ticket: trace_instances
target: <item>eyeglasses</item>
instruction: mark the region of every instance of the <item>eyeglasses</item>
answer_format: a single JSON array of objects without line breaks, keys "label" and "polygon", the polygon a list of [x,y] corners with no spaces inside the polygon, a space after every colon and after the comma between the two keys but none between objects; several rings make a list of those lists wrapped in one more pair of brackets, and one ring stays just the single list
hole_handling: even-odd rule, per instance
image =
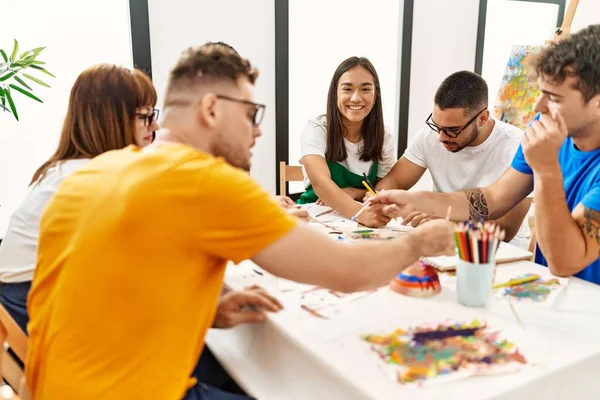
[{"label": "eyeglasses", "polygon": [[230,97],[222,95],[217,95],[217,98],[221,99],[240,103],[250,105],[254,107],[254,110],[251,119],[254,125],[257,126],[262,122],[264,115],[266,107],[264,104],[260,104],[244,100],[237,99]]},{"label": "eyeglasses", "polygon": [[144,120],[144,126],[149,126],[156,120],[158,120],[159,113],[159,109],[153,109],[153,111],[149,114],[136,113],[135,115],[139,117],[139,119]]},{"label": "eyeglasses", "polygon": [[427,118],[426,123],[431,129],[437,133],[443,132],[451,138],[455,138],[466,129],[469,125],[473,123],[480,114],[488,108],[486,107],[480,111],[472,118],[460,129],[456,128],[445,128],[437,126],[432,120],[432,114]]}]

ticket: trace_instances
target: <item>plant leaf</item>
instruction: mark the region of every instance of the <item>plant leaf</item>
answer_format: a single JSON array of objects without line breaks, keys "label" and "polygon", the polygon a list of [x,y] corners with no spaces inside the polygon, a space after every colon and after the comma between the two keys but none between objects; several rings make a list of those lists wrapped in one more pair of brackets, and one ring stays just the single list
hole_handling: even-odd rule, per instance
[{"label": "plant leaf", "polygon": [[30,90],[33,90],[27,83],[17,76],[14,76],[15,81],[16,81],[26,88]]},{"label": "plant leaf", "polygon": [[43,103],[43,101],[31,93],[24,89],[20,87],[13,84],[9,84],[9,88],[10,87],[29,97],[34,100],[39,101],[37,102]]},{"label": "plant leaf", "polygon": [[0,81],[5,81],[12,77],[12,76],[16,74],[16,71],[12,71],[0,77]]},{"label": "plant leaf", "polygon": [[15,61],[18,50],[18,42],[15,38],[14,41],[14,45],[10,58],[11,62],[13,62]]},{"label": "plant leaf", "polygon": [[46,64],[45,62],[41,61],[39,61],[35,60],[34,62],[33,60],[31,64],[34,65],[41,65]]},{"label": "plant leaf", "polygon": [[6,54],[3,49],[2,51],[0,48],[0,54],[6,63],[8,63],[8,58]]},{"label": "plant leaf", "polygon": [[7,101],[8,101],[9,105],[10,108],[16,120],[19,121],[17,110],[9,90],[8,88],[5,92]]},{"label": "plant leaf", "polygon": [[50,86],[44,82],[28,74],[24,73],[23,72],[23,77],[24,77],[40,85],[50,88]]},{"label": "plant leaf", "polygon": [[0,104],[2,107],[4,111],[6,111],[11,112],[5,106],[6,101],[4,89],[1,86],[0,88]]},{"label": "plant leaf", "polygon": [[29,66],[29,67],[40,71],[50,76],[55,78],[55,76],[51,73],[42,67],[41,67],[38,65],[33,64]]},{"label": "plant leaf", "polygon": [[31,50],[29,50],[37,56],[40,53],[47,47],[44,46],[42,47],[35,48]]}]

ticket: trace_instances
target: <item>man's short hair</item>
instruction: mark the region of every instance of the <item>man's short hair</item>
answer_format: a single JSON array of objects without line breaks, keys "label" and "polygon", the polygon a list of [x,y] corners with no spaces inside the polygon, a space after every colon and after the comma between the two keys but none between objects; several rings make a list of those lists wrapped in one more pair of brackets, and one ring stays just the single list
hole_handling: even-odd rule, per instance
[{"label": "man's short hair", "polygon": [[537,74],[541,74],[550,79],[551,82],[561,84],[569,76],[577,78],[576,89],[582,93],[585,102],[588,102],[591,98],[600,93],[600,25],[591,25],[586,28],[546,47],[534,61],[535,70]]},{"label": "man's short hair", "polygon": [[484,79],[479,75],[469,71],[459,71],[447,77],[441,84],[436,92],[434,100],[436,105],[442,110],[452,108],[465,108],[469,114],[478,112],[488,104],[488,88]]},{"label": "man's short hair", "polygon": [[241,77],[246,77],[253,85],[258,76],[258,70],[252,66],[248,60],[241,57],[237,51],[232,47],[222,42],[209,42],[199,47],[186,49],[181,55],[177,63],[170,73],[167,92],[173,87],[186,87],[202,81],[222,81],[234,83]]}]

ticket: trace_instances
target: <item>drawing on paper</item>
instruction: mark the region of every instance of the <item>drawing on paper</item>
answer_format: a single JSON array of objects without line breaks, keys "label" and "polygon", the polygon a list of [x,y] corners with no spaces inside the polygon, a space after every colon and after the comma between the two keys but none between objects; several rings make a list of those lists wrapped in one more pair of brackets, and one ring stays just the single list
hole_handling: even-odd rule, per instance
[{"label": "drawing on paper", "polygon": [[537,53],[543,46],[529,46],[517,45],[512,48],[501,84],[494,108],[494,115],[498,119],[523,129],[527,127],[536,114],[533,108],[539,94],[539,89],[535,79],[532,75],[532,67],[530,66],[531,56]]},{"label": "drawing on paper", "polygon": [[562,289],[562,286],[560,282],[557,278],[545,279],[540,278],[534,281],[528,282],[518,285],[510,286],[503,289],[503,296],[510,296],[519,300],[530,300],[536,302],[546,302],[552,293]]},{"label": "drawing on paper", "polygon": [[401,383],[419,383],[446,378],[459,378],[474,375],[514,372],[528,362],[514,344],[501,337],[499,332],[491,329],[484,323],[474,320],[469,323],[450,322],[420,325],[407,330],[399,329],[385,335],[363,335],[363,339],[385,364],[395,378]]},{"label": "drawing on paper", "polygon": [[300,306],[303,310],[316,317],[327,319],[340,312],[345,304],[352,302],[375,292],[376,290],[348,293],[338,292],[320,287],[315,286],[300,292]]}]

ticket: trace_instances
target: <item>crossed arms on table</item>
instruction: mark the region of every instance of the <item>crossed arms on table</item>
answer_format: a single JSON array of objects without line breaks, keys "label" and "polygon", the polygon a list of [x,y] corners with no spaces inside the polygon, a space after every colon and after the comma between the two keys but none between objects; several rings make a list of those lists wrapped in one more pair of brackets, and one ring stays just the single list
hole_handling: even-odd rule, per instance
[{"label": "crossed arms on table", "polygon": [[456,220],[495,220],[501,218],[521,202],[534,189],[535,206],[535,227],[538,244],[546,259],[552,273],[559,276],[570,276],[584,269],[599,257],[600,247],[600,212],[578,204],[571,214],[567,204],[562,174],[559,165],[555,170],[535,175],[535,188],[533,175],[522,173],[511,167],[493,184],[486,188],[478,188],[452,193],[390,191],[380,195],[380,201],[397,205],[396,213],[406,214],[411,211],[419,211],[436,216],[445,216],[448,206],[452,207],[451,219]]}]

